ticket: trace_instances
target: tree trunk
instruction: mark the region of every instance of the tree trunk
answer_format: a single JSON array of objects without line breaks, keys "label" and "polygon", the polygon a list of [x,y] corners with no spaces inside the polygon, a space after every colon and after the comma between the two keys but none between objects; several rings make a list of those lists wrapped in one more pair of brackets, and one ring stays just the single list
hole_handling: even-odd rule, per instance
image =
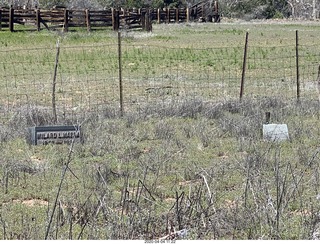
[{"label": "tree trunk", "polygon": [[316,20],[317,16],[316,15],[316,0],[313,0],[313,5],[312,3],[313,9],[312,16],[313,20]]},{"label": "tree trunk", "polygon": [[290,5],[291,9],[291,15],[294,20],[295,17],[295,8],[294,4],[290,1],[288,1],[286,2]]}]

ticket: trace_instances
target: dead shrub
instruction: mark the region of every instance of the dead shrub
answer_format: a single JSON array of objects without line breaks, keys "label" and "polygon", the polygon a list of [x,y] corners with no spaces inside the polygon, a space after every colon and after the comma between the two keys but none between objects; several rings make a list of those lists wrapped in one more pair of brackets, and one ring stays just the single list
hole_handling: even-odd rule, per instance
[{"label": "dead shrub", "polygon": [[203,100],[200,98],[189,98],[191,99],[177,100],[170,100],[169,102],[155,103],[150,103],[143,107],[139,107],[139,115],[145,118],[151,116],[163,118],[170,117],[196,118],[197,118],[203,109]]},{"label": "dead shrub", "polygon": [[8,141],[11,136],[11,134],[8,127],[4,125],[0,125],[0,143]]},{"label": "dead shrub", "polygon": [[11,119],[9,121],[9,127],[16,136],[26,135],[26,129],[29,127],[38,126],[42,126],[50,124],[53,122],[53,118],[51,112],[51,108],[39,106],[26,105],[21,107],[17,108]]},{"label": "dead shrub", "polygon": [[169,140],[170,139],[174,138],[175,134],[176,134],[175,129],[169,122],[162,120],[160,120],[155,126],[155,137],[159,139]]}]

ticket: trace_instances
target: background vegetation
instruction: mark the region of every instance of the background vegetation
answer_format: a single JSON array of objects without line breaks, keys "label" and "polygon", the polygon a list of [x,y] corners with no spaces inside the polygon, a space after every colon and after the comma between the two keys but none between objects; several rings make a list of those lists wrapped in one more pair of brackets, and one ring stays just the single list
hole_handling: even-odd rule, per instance
[{"label": "background vegetation", "polygon": [[[121,116],[117,105],[103,104],[103,110],[89,112],[81,108],[75,117],[69,116],[59,118],[60,123],[82,124],[85,144],[66,145],[30,146],[25,141],[27,127],[53,123],[50,108],[29,104],[15,107],[7,121],[0,126],[0,239],[156,239],[167,235],[174,231],[183,230],[174,238],[201,239],[317,239],[319,235],[319,133],[319,105],[316,93],[305,93],[300,103],[283,89],[278,97],[273,86],[273,93],[263,96],[245,96],[241,103],[237,97],[226,93],[224,98],[201,96],[176,96],[159,93],[153,94],[155,99],[140,104],[139,108],[131,107]],[[207,23],[188,25],[154,25],[153,34],[138,33],[124,33],[124,47],[155,45],[162,60],[158,45],[165,43],[169,46],[189,48],[190,53],[176,51],[169,58],[175,63],[174,56],[191,58],[200,54],[203,49],[214,45],[221,48],[216,52],[205,49],[205,56],[213,58],[220,50],[224,50],[217,60],[241,60],[243,52],[226,52],[224,47],[243,46],[244,33],[250,28],[251,43],[256,60],[274,60],[274,51],[280,55],[287,54],[292,47],[287,44],[294,42],[294,29],[305,30],[301,43],[317,46],[319,32],[317,26],[303,23],[289,23],[273,25],[260,23],[223,23],[216,25]],[[51,56],[41,47],[54,48],[56,40],[61,37],[62,33],[43,31],[39,33],[21,32],[14,33],[2,32],[1,60],[14,64],[19,56],[23,65],[5,67],[7,74],[12,73],[18,83],[26,84],[28,79],[14,74],[26,74],[24,68],[38,66],[38,71],[51,74]],[[110,31],[98,32],[72,32],[64,34],[62,44],[68,56],[61,56],[60,69],[71,76],[80,73],[73,85],[92,74],[83,72],[83,65],[77,70],[68,62],[81,58],[79,63],[91,65],[97,74],[103,62],[112,67],[114,59],[109,56],[116,47],[116,34]],[[279,143],[262,140],[262,128],[267,110],[271,113],[271,123],[287,123],[289,130],[290,140]],[[129,74],[143,77],[152,65],[159,67],[160,59],[150,59],[148,67],[123,70]],[[272,79],[270,72],[276,64],[265,69],[263,84]],[[110,45],[111,49],[96,53],[97,45]],[[319,63],[318,55],[306,56],[317,67]],[[33,84],[24,86],[25,93],[33,89]],[[130,62],[131,49],[127,49],[126,59]],[[30,94],[40,100],[41,92]],[[281,49],[264,49],[280,44]],[[5,110],[6,101],[1,101],[1,111]],[[314,70],[305,68],[304,73],[310,72],[315,76]],[[209,60],[205,60],[206,67],[213,68]],[[202,60],[195,60],[196,64],[203,64]],[[260,74],[262,69],[253,69]],[[6,80],[0,81],[3,88]],[[33,54],[34,49],[40,51]]]},{"label": "background vegetation", "polygon": [[[235,0],[219,0],[220,10],[224,17],[243,18],[248,20],[252,19],[289,18],[301,18],[314,19],[319,17],[319,1],[313,0],[298,1],[294,0],[245,0],[241,1]],[[15,7],[22,6],[34,7],[36,5],[42,8],[50,8],[56,5],[69,7],[70,8],[79,8],[100,9],[105,7],[109,8],[110,7],[136,8],[147,7],[157,8],[170,7],[183,7],[190,6],[201,1],[189,0],[139,0],[135,1],[131,0],[95,0],[91,1],[79,0],[6,0],[0,0],[0,6],[5,6],[14,5]]]}]

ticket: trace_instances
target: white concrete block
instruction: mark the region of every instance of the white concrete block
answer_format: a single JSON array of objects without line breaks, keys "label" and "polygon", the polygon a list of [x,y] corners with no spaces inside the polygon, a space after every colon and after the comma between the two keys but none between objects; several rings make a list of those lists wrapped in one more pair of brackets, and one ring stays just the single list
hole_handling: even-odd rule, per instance
[{"label": "white concrete block", "polygon": [[289,140],[289,137],[288,128],[286,124],[264,124],[263,127],[263,139],[276,142],[278,141]]}]

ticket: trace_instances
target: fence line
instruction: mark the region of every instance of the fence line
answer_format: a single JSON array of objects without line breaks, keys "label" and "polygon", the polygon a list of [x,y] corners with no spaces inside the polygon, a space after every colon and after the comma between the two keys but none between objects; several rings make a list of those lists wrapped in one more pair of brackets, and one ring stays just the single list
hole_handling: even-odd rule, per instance
[{"label": "fence line", "polygon": [[147,31],[151,30],[150,24],[151,26],[150,18],[145,16],[149,13],[143,10],[139,11],[139,13],[133,12],[122,12],[116,9],[100,10],[90,10],[86,9],[82,10],[56,9],[51,10],[33,9],[16,9],[12,8],[8,9],[0,8],[0,30],[8,29],[12,32],[15,31],[15,23],[24,26],[24,30],[28,29],[39,31],[44,28],[49,30],[56,29],[62,29],[65,33],[71,28],[85,27],[89,31],[101,28],[109,27],[116,31],[120,28],[124,28],[135,29],[139,28]]},{"label": "fence line", "polygon": [[123,28],[131,29],[135,29],[139,28],[148,31],[152,31],[151,21],[157,21],[157,23],[174,23],[187,22],[201,18],[202,21],[216,22],[220,22],[220,17],[217,0],[211,7],[210,1],[203,1],[189,8],[171,8],[157,9],[153,8],[131,9],[116,9],[112,8],[105,10],[73,9],[37,9],[39,8],[29,9],[0,8],[0,30],[5,30],[7,27],[12,33],[15,29],[15,24],[33,27],[40,32],[42,24],[47,29],[52,29],[61,28],[66,32],[73,27],[85,27],[89,31],[99,28],[106,27],[111,27],[116,31]]},{"label": "fence line", "polygon": [[[293,43],[287,46],[279,45],[264,47],[257,45],[251,45],[249,39],[245,66],[243,62],[244,46],[201,48],[177,48],[152,45],[141,45],[122,42],[114,44],[100,45],[66,46],[60,45],[60,53],[56,79],[55,96],[56,107],[59,118],[69,117],[76,118],[83,113],[102,112],[109,107],[117,108],[124,112],[154,103],[166,103],[186,99],[201,99],[205,101],[218,101],[239,98],[239,92],[243,89],[242,98],[280,97],[288,99],[318,99],[317,85],[316,80],[320,61],[319,46]],[[49,48],[14,49],[0,51],[0,116],[2,121],[9,119],[14,112],[24,107],[38,106],[52,110],[52,88],[56,51],[54,46]],[[245,86],[241,87],[242,71],[246,71]],[[297,70],[299,70],[299,84],[297,80]],[[299,62],[296,62],[298,54]]]}]

